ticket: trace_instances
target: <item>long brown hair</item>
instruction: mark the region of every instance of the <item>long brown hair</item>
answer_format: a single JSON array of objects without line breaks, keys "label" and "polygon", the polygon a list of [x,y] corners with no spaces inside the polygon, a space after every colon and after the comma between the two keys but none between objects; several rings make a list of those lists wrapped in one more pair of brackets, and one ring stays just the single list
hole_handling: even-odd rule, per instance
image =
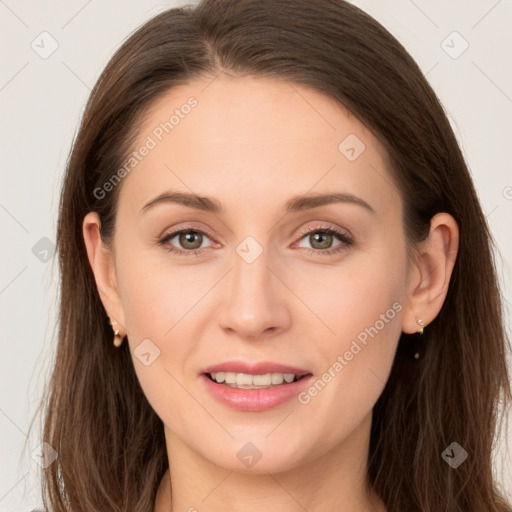
[{"label": "long brown hair", "polygon": [[[113,56],[91,93],[67,165],[60,203],[57,242],[61,279],[58,344],[52,376],[41,405],[45,412],[43,439],[57,451],[58,459],[43,472],[44,505],[51,511],[152,511],[158,486],[168,464],[162,423],[149,404],[137,381],[127,343],[115,350],[111,331],[87,258],[82,232],[83,217],[92,210],[100,214],[102,240],[112,242],[120,185],[100,199],[93,193],[122,167],[147,107],[173,86],[226,71],[237,76],[265,76],[307,86],[339,102],[359,118],[386,147],[395,182],[403,198],[405,235],[411,248],[428,236],[431,217],[438,212],[449,212],[459,224],[459,252],[444,305],[423,336],[423,358],[413,362],[406,352],[417,335],[401,335],[390,378],[374,409],[368,466],[370,482],[390,512],[512,512],[493,480],[492,457],[501,403],[510,405],[511,392],[506,363],[507,340],[503,325],[502,306],[494,259],[494,243],[459,146],[438,98],[409,54],[389,32],[367,14],[343,0],[204,0],[198,5],[164,11],[135,31]],[[468,459],[454,470],[440,455],[454,440],[468,452]]]}]

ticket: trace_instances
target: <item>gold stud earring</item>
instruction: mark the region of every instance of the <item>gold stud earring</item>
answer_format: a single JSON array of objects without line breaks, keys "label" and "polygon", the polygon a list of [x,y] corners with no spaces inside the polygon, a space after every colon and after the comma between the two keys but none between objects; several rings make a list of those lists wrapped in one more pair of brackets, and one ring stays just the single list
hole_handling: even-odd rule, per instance
[{"label": "gold stud earring", "polygon": [[111,324],[113,328],[114,336],[113,343],[116,348],[119,348],[122,344],[124,340],[124,336],[122,336],[118,333],[120,333],[119,329],[114,328],[114,325],[118,322],[112,322],[111,318],[110,320],[110,324]]},{"label": "gold stud earring", "polygon": [[424,329],[425,325],[422,319],[418,318],[416,318],[418,325],[420,325],[419,333],[422,334],[424,333]]}]

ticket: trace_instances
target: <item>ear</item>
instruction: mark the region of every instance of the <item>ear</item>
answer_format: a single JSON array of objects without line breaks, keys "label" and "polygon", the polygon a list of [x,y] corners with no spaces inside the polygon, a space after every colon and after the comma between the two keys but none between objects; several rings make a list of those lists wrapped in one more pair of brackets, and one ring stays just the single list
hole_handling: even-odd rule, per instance
[{"label": "ear", "polygon": [[418,254],[411,266],[408,276],[408,293],[405,303],[405,312],[402,318],[402,331],[409,334],[418,332],[421,327],[418,322],[418,318],[422,320],[425,326],[432,322],[439,313],[446,297],[450,280],[458,252],[459,238],[459,230],[455,219],[447,213],[437,213],[431,220],[429,238],[421,243],[418,249]]},{"label": "ear", "polygon": [[99,216],[96,212],[89,212],[85,217],[83,223],[83,235],[89,262],[93,272],[100,298],[106,311],[112,322],[119,331],[121,336],[126,335],[125,322],[125,318],[119,293],[116,280],[113,252],[106,247],[100,235],[101,222]]}]

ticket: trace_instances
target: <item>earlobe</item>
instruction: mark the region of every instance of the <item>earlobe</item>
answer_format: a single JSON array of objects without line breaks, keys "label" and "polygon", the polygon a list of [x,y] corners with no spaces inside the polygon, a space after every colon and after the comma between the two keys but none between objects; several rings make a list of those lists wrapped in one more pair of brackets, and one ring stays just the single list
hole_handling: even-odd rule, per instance
[{"label": "earlobe", "polygon": [[88,257],[89,263],[93,272],[96,284],[100,298],[107,313],[111,320],[117,322],[116,328],[120,330],[121,335],[127,332],[124,328],[125,322],[124,315],[115,276],[113,256],[111,251],[107,248],[101,238],[100,231],[101,222],[99,216],[96,212],[89,212],[85,217],[83,223],[83,235]]},{"label": "earlobe", "polygon": [[403,332],[410,334],[419,332],[434,320],[441,309],[447,294],[450,280],[457,256],[459,240],[459,230],[455,219],[447,213],[437,213],[431,220],[429,237],[418,247],[418,255],[413,264],[414,270],[410,275],[408,286],[408,292],[402,328]]}]

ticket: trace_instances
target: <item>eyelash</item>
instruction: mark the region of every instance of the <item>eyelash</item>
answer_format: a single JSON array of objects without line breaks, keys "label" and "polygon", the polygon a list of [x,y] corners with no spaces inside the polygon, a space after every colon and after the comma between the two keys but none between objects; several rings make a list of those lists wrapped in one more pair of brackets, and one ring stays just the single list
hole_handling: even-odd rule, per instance
[{"label": "eyelash", "polygon": [[[342,243],[337,246],[333,249],[322,250],[316,249],[304,248],[309,254],[327,256],[337,253],[353,245],[354,241],[350,236],[334,227],[322,225],[311,228],[304,228],[301,232],[300,240],[306,236],[313,233],[330,234],[339,239]],[[186,233],[190,232],[205,235],[209,238],[213,238],[209,233],[191,226],[177,230],[166,235],[162,238],[158,240],[158,245],[164,247],[169,240],[182,233]],[[169,245],[166,250],[179,256],[199,256],[205,248],[185,251]]]}]

